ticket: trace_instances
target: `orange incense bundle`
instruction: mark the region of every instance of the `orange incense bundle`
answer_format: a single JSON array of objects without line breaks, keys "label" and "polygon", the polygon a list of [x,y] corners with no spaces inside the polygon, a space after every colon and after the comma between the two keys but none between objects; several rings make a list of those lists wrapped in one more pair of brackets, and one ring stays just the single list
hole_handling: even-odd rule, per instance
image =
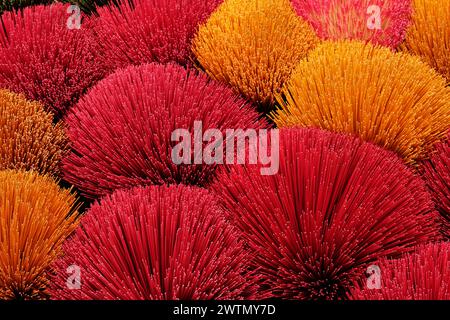
[{"label": "orange incense bundle", "polygon": [[47,274],[48,267],[59,254],[61,245],[65,238],[76,228],[75,197],[67,190],[62,190],[53,179],[47,176],[41,176],[33,172],[22,172],[10,170],[0,171],[0,299],[33,299],[46,298]]},{"label": "orange incense bundle", "polygon": [[59,162],[62,156],[68,148],[68,143],[62,125],[53,123],[53,115],[45,111],[43,107],[40,103],[26,100],[24,96],[13,93],[6,90],[0,90],[0,170],[8,169],[27,170],[34,170],[44,174],[49,173],[53,174],[57,173]]},{"label": "orange incense bundle", "polygon": [[245,97],[260,105],[262,110],[267,110],[272,103],[274,94],[278,92],[289,77],[292,70],[296,65],[319,41],[312,28],[295,13],[288,0],[226,0],[213,14],[205,24],[201,26],[193,43],[193,51],[201,65],[209,75],[218,80],[229,84]]},{"label": "orange incense bundle", "polygon": [[360,42],[342,41],[336,43],[326,42],[313,51],[306,60],[300,62],[291,79],[277,99],[282,108],[271,115],[278,127],[293,127],[297,126],[316,127],[336,132],[351,133],[396,153],[404,159],[406,163],[413,164],[418,160],[426,158],[434,143],[445,138],[450,120],[450,91],[446,86],[446,80],[418,58],[405,53],[393,53],[390,49],[378,47]]},{"label": "orange incense bundle", "polygon": [[450,0],[413,0],[413,20],[412,24],[408,30],[405,42],[403,48],[409,52],[420,56],[425,61],[443,75],[450,83],[450,56],[449,52],[450,46]]}]

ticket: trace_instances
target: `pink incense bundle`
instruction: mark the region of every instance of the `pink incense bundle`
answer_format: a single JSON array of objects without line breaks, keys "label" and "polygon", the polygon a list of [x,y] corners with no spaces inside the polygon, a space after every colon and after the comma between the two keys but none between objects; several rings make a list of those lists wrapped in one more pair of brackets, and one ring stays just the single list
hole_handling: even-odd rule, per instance
[{"label": "pink incense bundle", "polygon": [[212,195],[200,188],[182,186],[158,187],[137,188],[126,191],[119,191],[95,204],[82,219],[81,226],[72,238],[65,243],[64,248],[65,255],[55,265],[56,275],[50,291],[52,299],[149,300],[191,300],[252,298],[255,280],[249,273],[244,277],[245,263],[249,258],[241,243],[238,231],[224,219],[223,213]]},{"label": "pink incense bundle", "polygon": [[200,122],[204,132],[211,127],[222,132],[229,129],[261,128],[267,126],[266,122],[258,120],[259,115],[230,89],[223,85],[208,79],[205,75],[174,65],[165,65],[150,64],[130,67],[119,71],[103,80],[81,99],[67,118],[68,133],[73,151],[63,162],[62,169],[65,179],[79,188],[83,194],[91,198],[108,194],[118,189],[142,185],[176,184],[180,183],[200,186],[207,185],[213,179],[216,166],[194,162],[194,152],[188,154],[190,163],[176,164],[172,156],[173,149],[177,144],[172,138],[175,130],[186,129],[194,141],[195,122]]},{"label": "pink incense bundle", "polygon": [[343,39],[353,39],[367,41],[395,49],[405,38],[407,29],[411,21],[411,0],[291,0],[294,7],[297,13],[311,24],[321,38],[334,40]]},{"label": "pink incense bundle", "polygon": [[79,98],[90,87],[105,76],[102,58],[98,56],[98,48],[90,33],[91,22],[87,19],[73,20],[67,11],[68,5],[60,4],[54,4],[47,6],[43,5],[25,8],[22,12],[6,12],[1,16],[2,27],[0,31],[0,86],[17,93],[22,93],[30,100],[36,100],[44,104],[47,111],[52,111],[58,116],[62,116]]},{"label": "pink incense bundle", "polygon": [[274,175],[261,175],[258,166],[236,166],[218,176],[218,182],[211,187],[222,199],[222,203],[229,213],[228,218],[240,228],[250,251],[255,253],[255,258],[248,264],[258,271],[263,280],[268,293],[276,298],[313,300],[324,299],[343,299],[370,263],[382,257],[398,255],[410,251],[413,246],[438,238],[437,214],[434,210],[432,201],[422,180],[410,171],[395,154],[351,136],[313,129],[281,129],[280,134],[279,173]]},{"label": "pink incense bundle", "polygon": [[418,247],[414,252],[406,255],[400,259],[392,260],[384,259],[376,263],[380,271],[379,275],[381,284],[378,288],[358,288],[353,291],[351,298],[358,300],[450,300],[450,243],[446,242],[442,242]]}]

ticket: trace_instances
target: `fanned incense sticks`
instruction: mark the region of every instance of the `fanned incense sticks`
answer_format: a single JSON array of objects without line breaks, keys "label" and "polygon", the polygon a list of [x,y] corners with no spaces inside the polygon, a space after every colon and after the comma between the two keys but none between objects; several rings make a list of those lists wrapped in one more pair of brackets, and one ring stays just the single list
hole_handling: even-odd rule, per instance
[{"label": "fanned incense sticks", "polygon": [[61,252],[61,245],[76,227],[75,197],[67,190],[62,190],[49,176],[40,176],[33,172],[22,172],[8,170],[0,172],[0,299],[35,299],[48,297],[47,291],[49,266]]},{"label": "fanned incense sticks", "polygon": [[376,263],[380,271],[379,277],[382,285],[376,289],[372,289],[365,287],[355,289],[352,293],[352,299],[363,300],[450,300],[450,243],[443,242],[419,247],[412,253],[406,255],[400,259],[392,260],[384,259]]},{"label": "fanned incense sticks", "polygon": [[[450,0],[57,0],[0,0],[0,299],[210,300],[261,299],[324,300],[361,299],[449,299],[449,247],[450,231],[450,106]],[[180,303],[172,310],[173,316],[204,316],[215,313],[282,316],[271,303],[223,303],[221,311]],[[42,1],[49,5],[27,6]],[[81,194],[77,201],[71,189]],[[77,227],[79,214],[83,224]]]},{"label": "fanned incense sticks", "polygon": [[319,41],[311,27],[304,21],[297,17],[288,0],[250,0],[246,1],[232,0],[225,0],[223,4],[217,9],[205,24],[201,26],[193,42],[193,50],[199,63],[211,77],[229,84],[238,92],[258,105],[260,110],[265,111],[271,110],[275,94],[279,92],[295,66]]},{"label": "fanned incense sticks", "polygon": [[412,24],[408,30],[406,40],[402,48],[413,54],[419,55],[422,59],[439,72],[447,79],[450,84],[450,56],[449,52],[450,44],[450,0],[413,0],[413,20]]},{"label": "fanned incense sticks", "polygon": [[125,67],[130,64],[135,65],[154,62],[164,63],[175,62],[184,65],[191,64],[192,57],[190,48],[192,39],[199,26],[223,0],[137,0],[131,1],[123,0],[117,7],[112,5],[97,9],[100,17],[94,30],[97,35],[97,39],[104,52],[103,58],[110,67],[114,68]]},{"label": "fanned incense sticks", "polygon": [[68,142],[63,129],[62,123],[53,124],[53,114],[44,111],[43,107],[40,103],[26,100],[25,97],[5,90],[0,90],[0,170],[10,169],[25,170],[34,170],[44,174],[48,173],[56,175],[59,171],[59,163],[62,157],[68,149]]},{"label": "fanned incense sticks", "polygon": [[[56,263],[57,276],[52,282],[52,299],[95,299],[108,300],[112,299],[129,300],[183,300],[236,299],[253,297],[255,278],[249,274],[245,275],[245,264],[249,256],[243,248],[238,231],[224,219],[223,213],[212,195],[200,188],[182,186],[158,187],[153,186],[125,191],[119,191],[97,203],[85,215],[77,232],[64,246],[65,256]],[[80,268],[80,288],[70,290],[67,286],[67,276],[66,269],[71,266]]]},{"label": "fanned incense sticks", "polygon": [[86,18],[79,24],[80,29],[76,29],[76,22],[73,29],[68,28],[68,21],[70,16],[67,12],[68,5],[58,4],[53,4],[48,6],[36,6],[27,8],[19,12],[5,12],[0,19],[0,87],[9,89],[15,92],[24,94],[28,99],[38,101],[44,104],[46,110],[54,112],[60,118],[79,98],[90,87],[104,76],[106,71],[103,65],[102,58],[97,56],[98,50],[97,45],[90,35],[90,22]]},{"label": "fanned incense sticks", "polygon": [[272,113],[272,118],[279,127],[305,126],[322,128],[331,131],[351,133],[398,154],[409,164],[414,164],[419,160],[427,158],[435,142],[445,138],[450,122],[450,89],[446,87],[446,80],[416,57],[401,53],[394,53],[386,48],[377,47],[359,42],[342,41],[324,43],[311,53],[307,60],[302,61],[295,70],[289,82],[278,97],[281,108]]},{"label": "fanned incense sticks", "polygon": [[101,82],[83,97],[67,118],[68,134],[72,144],[73,152],[63,160],[63,172],[65,179],[76,186],[88,197],[102,196],[117,189],[143,185],[177,183],[190,184],[202,186],[208,184],[214,176],[215,166],[198,164],[180,165],[173,163],[172,150],[176,143],[172,141],[172,134],[174,130],[182,128],[193,132],[195,121],[202,121],[204,129],[217,128],[222,131],[231,128],[241,129],[266,127],[265,122],[258,120],[259,115],[228,88],[209,79],[193,70],[187,70],[179,66],[150,64],[120,70]]},{"label": "fanned incense sticks", "polygon": [[294,7],[297,13],[312,25],[314,29],[321,38],[327,40],[339,40],[346,39],[353,40],[370,41],[371,43],[385,46],[395,49],[405,38],[407,28],[411,22],[411,0],[291,0]]},{"label": "fanned incense sticks", "polygon": [[267,293],[277,298],[314,300],[323,299],[343,299],[371,263],[385,256],[395,256],[410,251],[411,247],[437,239],[439,227],[431,199],[422,180],[411,172],[396,155],[353,137],[314,129],[283,129],[280,133],[280,169],[277,175],[261,176],[257,166],[237,166],[218,176],[217,182],[211,187],[221,198],[230,220],[240,228],[250,251],[255,253],[255,258],[249,262],[263,279]]},{"label": "fanned incense sticks", "polygon": [[[442,217],[442,230],[444,235],[446,235],[447,239],[450,239],[450,144],[449,146],[450,140],[445,141],[436,145],[436,152],[431,157],[431,159],[423,163],[423,174],[433,198],[437,209],[440,213]],[[450,131],[448,136],[450,139]]]}]

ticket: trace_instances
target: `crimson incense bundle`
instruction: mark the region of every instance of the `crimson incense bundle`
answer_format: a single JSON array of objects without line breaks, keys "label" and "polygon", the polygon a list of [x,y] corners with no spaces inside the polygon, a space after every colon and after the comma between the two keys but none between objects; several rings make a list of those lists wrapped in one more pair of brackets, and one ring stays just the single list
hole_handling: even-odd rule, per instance
[{"label": "crimson incense bundle", "polygon": [[139,64],[155,62],[163,63],[174,62],[184,65],[190,64],[191,55],[190,50],[191,42],[200,23],[204,21],[223,0],[136,0],[132,1],[122,0],[117,7],[110,5],[98,9],[99,20],[95,30],[98,42],[103,48],[103,58],[109,66],[115,68],[124,67],[130,64]]},{"label": "crimson incense bundle", "polygon": [[381,284],[379,288],[367,288],[363,281],[363,286],[356,289],[352,292],[352,298],[360,300],[450,300],[450,243],[444,242],[419,247],[412,253],[408,254],[401,258],[394,260],[384,259],[376,263],[380,271],[379,275]]},{"label": "crimson incense bundle", "polygon": [[395,154],[350,136],[313,129],[283,129],[280,133],[280,163],[279,174],[262,176],[256,166],[237,166],[219,175],[218,180],[212,187],[222,199],[223,206],[229,211],[228,218],[240,228],[251,252],[255,252],[255,258],[249,262],[249,266],[258,270],[265,282],[264,288],[274,297],[289,299],[344,299],[354,282],[363,273],[364,267],[383,256],[394,256],[410,251],[412,246],[435,239],[438,232],[437,215],[423,181],[412,173]]},{"label": "crimson incense bundle", "polygon": [[172,157],[172,150],[176,143],[172,141],[172,133],[178,129],[186,129],[193,133],[194,123],[200,120],[204,130],[212,128],[224,131],[231,128],[241,129],[265,127],[265,122],[258,120],[258,114],[240,98],[224,85],[214,82],[192,70],[187,70],[179,66],[150,64],[120,70],[102,81],[87,94],[73,109],[66,120],[73,151],[63,162],[63,173],[66,180],[75,185],[86,195],[91,198],[107,194],[117,189],[141,185],[175,183],[206,185],[213,179],[216,166],[200,164],[176,164]]},{"label": "crimson incense bundle", "polygon": [[0,41],[0,87],[19,93],[23,93],[29,100],[36,100],[44,104],[47,110],[51,110],[58,116],[62,116],[79,98],[90,87],[104,76],[106,72],[102,62],[102,58],[98,56],[98,48],[96,43],[90,35],[90,22],[86,19],[80,20],[79,29],[77,29],[77,21],[69,20],[71,15],[67,13],[68,5],[58,4],[54,4],[47,6],[41,5],[27,8],[18,12],[6,12],[1,16]]},{"label": "crimson incense bundle", "polygon": [[[252,297],[254,278],[248,274],[244,277],[245,263],[250,257],[243,248],[238,231],[224,219],[223,213],[212,195],[200,188],[182,186],[158,187],[153,186],[125,191],[119,191],[97,203],[86,213],[77,232],[64,246],[65,256],[55,264],[56,276],[52,283],[51,295],[53,299],[117,299],[126,300],[130,299],[175,300],[235,299]],[[73,274],[65,272],[68,267],[78,272]],[[71,282],[73,275],[79,277]]]},{"label": "crimson incense bundle", "polygon": [[[436,150],[431,157],[431,159],[423,163],[423,174],[433,198],[437,209],[441,216],[443,234],[448,238],[450,238],[450,140],[436,144]],[[450,131],[448,137],[450,138]]]}]

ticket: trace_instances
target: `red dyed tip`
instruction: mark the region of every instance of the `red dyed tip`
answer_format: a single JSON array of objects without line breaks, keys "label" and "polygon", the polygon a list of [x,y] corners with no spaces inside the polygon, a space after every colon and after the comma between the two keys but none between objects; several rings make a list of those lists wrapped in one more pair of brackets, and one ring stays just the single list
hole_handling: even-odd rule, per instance
[{"label": "red dyed tip", "polygon": [[449,139],[446,141],[436,145],[436,153],[433,154],[430,160],[423,163],[424,174],[423,174],[433,198],[437,209],[441,215],[442,229],[443,234],[450,240],[450,131],[449,133]]},{"label": "red dyed tip", "polygon": [[381,285],[379,289],[369,289],[365,287],[355,289],[352,293],[351,299],[364,300],[450,300],[450,243],[445,242],[443,243],[436,243],[418,247],[415,252],[408,254],[401,258],[396,260],[392,260],[384,259],[376,263],[380,271]]},{"label": "red dyed tip", "polygon": [[43,103],[47,110],[51,110],[58,116],[62,116],[79,98],[85,91],[99,80],[103,78],[106,72],[98,55],[98,48],[90,33],[91,21],[85,17],[81,20],[80,29],[68,29],[68,21],[71,15],[67,12],[68,4],[53,4],[48,6],[43,5],[30,7],[18,12],[6,12],[1,16],[2,24],[0,31],[0,86],[25,95],[29,100],[37,100]]},{"label": "red dyed tip", "polygon": [[[216,203],[215,198],[205,190],[186,186],[137,188],[129,191],[119,191],[97,203],[88,211],[81,221],[82,225],[71,239],[64,244],[65,256],[55,264],[57,275],[52,284],[50,294],[53,299],[93,299],[108,300],[113,299],[130,300],[152,299],[159,300],[179,300],[231,299],[252,298],[254,277],[245,274],[245,263],[249,258],[248,254],[243,250],[238,231],[224,219],[222,210]],[[80,287],[76,289],[76,279],[72,279],[66,270],[70,265],[72,270],[78,269]]]},{"label": "red dyed tip", "polygon": [[123,1],[118,7],[114,6],[103,7],[98,9],[100,18],[96,27],[97,38],[104,52],[103,57],[108,65],[113,68],[124,67],[131,64],[136,65],[154,62],[164,63],[175,62],[184,65],[189,64],[192,57],[190,49],[191,42],[200,24],[205,21],[214,10],[223,0],[135,0],[132,5],[127,1]]},{"label": "red dyed tip", "polygon": [[358,279],[364,267],[381,257],[397,255],[409,251],[412,246],[436,239],[438,233],[437,214],[433,209],[433,204],[422,180],[414,175],[395,154],[350,136],[313,129],[281,129],[280,134],[280,166],[278,175],[262,176],[257,166],[233,167],[230,173],[224,172],[218,176],[218,181],[211,188],[221,197],[223,205],[229,213],[229,217],[242,231],[250,249],[257,256],[249,263],[259,271],[270,294],[275,297],[289,299],[340,299],[345,298],[354,281]]},{"label": "red dyed tip", "polygon": [[76,186],[86,195],[91,198],[108,194],[117,189],[143,185],[177,183],[205,186],[213,179],[216,165],[175,164],[172,158],[172,149],[178,142],[172,142],[172,132],[177,129],[187,129],[193,135],[194,121],[201,121],[204,131],[210,128],[216,128],[224,132],[228,129],[264,128],[267,123],[258,120],[259,115],[230,89],[193,70],[187,70],[179,66],[150,64],[120,70],[102,81],[83,97],[66,119],[73,152],[63,161],[63,173],[66,180]]}]

